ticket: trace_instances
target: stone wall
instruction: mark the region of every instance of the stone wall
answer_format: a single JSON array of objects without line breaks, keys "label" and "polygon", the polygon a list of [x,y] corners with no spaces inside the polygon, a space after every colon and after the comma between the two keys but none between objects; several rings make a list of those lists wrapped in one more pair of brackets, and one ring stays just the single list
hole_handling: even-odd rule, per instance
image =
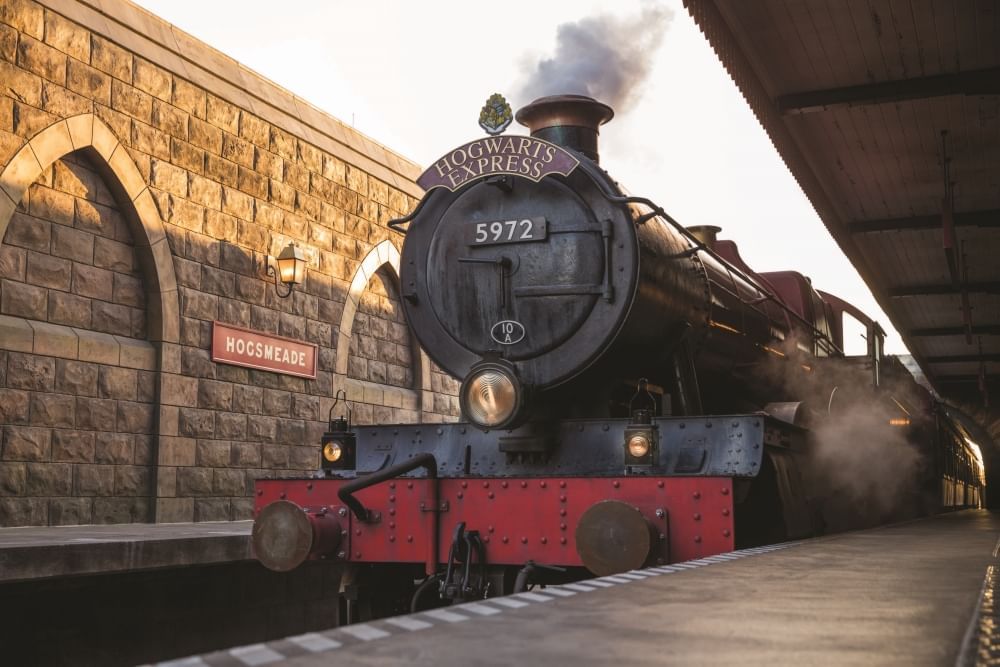
[{"label": "stone wall", "polygon": [[[420,195],[413,165],[171,26],[126,2],[5,0],[0,6],[0,351],[0,525],[89,522],[225,520],[250,517],[253,478],[301,474],[318,466],[318,443],[336,390],[346,390],[357,423],[440,421],[457,417],[456,383],[432,365],[405,330],[396,294],[400,239],[385,222],[410,210]],[[213,320],[315,343],[319,351],[319,375],[313,380],[213,363],[209,353]],[[265,266],[290,241],[301,246],[309,259],[306,282],[288,298],[278,298]]]}]

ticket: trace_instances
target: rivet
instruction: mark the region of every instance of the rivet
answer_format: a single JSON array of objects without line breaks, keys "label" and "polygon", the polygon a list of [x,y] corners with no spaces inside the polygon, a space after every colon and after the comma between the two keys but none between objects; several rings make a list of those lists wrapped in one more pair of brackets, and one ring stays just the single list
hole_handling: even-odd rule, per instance
[{"label": "rivet", "polygon": [[561,495],[560,498],[560,502],[564,502],[565,503],[567,499],[566,495]]},{"label": "rivet", "polygon": [[279,496],[280,499],[285,499],[287,498],[287,494],[285,492],[281,492]]},{"label": "rivet", "polygon": [[502,539],[503,544],[507,544],[509,540],[510,539],[506,536],[505,535]]},{"label": "rivet", "polygon": [[346,517],[347,515],[347,509],[342,507],[338,509],[338,515],[341,517]]},{"label": "rivet", "polygon": [[730,511],[728,508],[724,508],[722,511],[722,515],[724,516],[728,516],[730,515]]},{"label": "rivet", "polygon": [[694,540],[696,543],[700,543],[702,540],[701,536],[699,535],[700,536],[695,536]]},{"label": "rivet", "polygon": [[560,543],[564,545],[567,543],[567,538],[565,537],[561,537],[560,539]]},{"label": "rivet", "polygon": [[390,521],[389,524],[389,528],[391,529],[395,529],[396,525],[394,521]]},{"label": "rivet", "polygon": [[495,530],[494,526],[490,525],[488,527],[488,531],[489,533],[493,533]]},{"label": "rivet", "polygon": [[525,481],[521,481],[520,484],[521,488],[526,488],[527,486],[527,482]]},{"label": "rivet", "polygon": [[560,530],[561,530],[565,531],[567,528],[567,524],[565,523],[560,523]]},{"label": "rivet", "polygon": [[722,495],[728,495],[729,493],[729,489],[728,487],[724,487],[722,490]]},{"label": "rivet", "polygon": [[700,491],[696,491],[692,494],[694,499],[696,499],[696,500],[701,498],[701,495]]},{"label": "rivet", "polygon": [[341,551],[342,552],[338,552],[337,557],[341,559],[344,559],[346,556],[345,552]]},{"label": "rivet", "polygon": [[394,542],[395,540],[395,536],[393,535],[389,535],[389,540],[390,542]]},{"label": "rivet", "polygon": [[613,482],[613,487],[615,488],[619,488],[620,486],[620,482],[616,480],[616,481]]},{"label": "rivet", "polygon": [[489,543],[490,539],[490,538],[488,535],[483,537],[483,541],[486,543]]},{"label": "rivet", "polygon": [[560,516],[566,516],[567,512],[566,509],[561,509],[559,513],[560,513]]},{"label": "rivet", "polygon": [[660,488],[664,488],[664,483],[662,480],[657,482],[657,487]]},{"label": "rivet", "polygon": [[388,513],[389,511],[390,516],[394,516],[396,512],[395,508],[389,508]]},{"label": "rivet", "polygon": [[542,488],[546,488],[547,487],[547,483],[545,481],[541,481],[540,483],[540,487]]},{"label": "rivet", "polygon": [[488,497],[489,499],[493,499],[494,497],[494,491],[493,493],[492,491],[488,493]]},{"label": "rivet", "polygon": [[508,488],[508,483],[507,481],[504,481],[501,483],[501,487],[505,489]]},{"label": "rivet", "polygon": [[396,487],[396,483],[394,482],[390,482],[389,487],[391,489],[395,489]]},{"label": "rivet", "polygon": [[489,488],[490,485],[488,481],[484,481],[482,485],[484,489],[485,488]]},{"label": "rivet", "polygon": [[457,498],[460,499],[461,499],[465,496],[464,495],[462,492],[458,492],[457,494]]},{"label": "rivet", "polygon": [[468,486],[468,482],[464,481],[461,483],[461,487],[463,488],[467,488]]},{"label": "rivet", "polygon": [[356,529],[355,531],[355,535],[360,536],[362,533],[361,529]]},{"label": "rivet", "polygon": [[559,485],[561,489],[562,488],[566,488],[566,482],[564,481],[560,481]]},{"label": "rivet", "polygon": [[729,537],[731,533],[732,532],[728,529],[724,529],[722,532],[724,537]]},{"label": "rivet", "polygon": [[412,535],[408,535],[407,538],[407,542],[412,543],[413,541],[413,537]]},{"label": "rivet", "polygon": [[360,553],[362,552],[359,551],[355,552],[355,558],[356,558],[360,559],[362,554]]},{"label": "rivet", "polygon": [[606,432],[609,431],[609,427],[610,428],[608,424],[604,424],[603,426],[602,424],[602,430]]},{"label": "rivet", "polygon": [[311,491],[313,488],[313,483],[309,482],[311,483],[307,483],[306,488],[306,489]]},{"label": "rivet", "polygon": [[256,495],[261,496],[263,495],[263,491],[262,489],[258,489],[256,493]]},{"label": "rivet", "polygon": [[694,512],[693,519],[696,521],[700,521],[701,519],[701,514],[696,512],[695,514]]},{"label": "rivet", "polygon": [[529,538],[522,536],[521,541],[522,544],[527,544]]},{"label": "rivet", "polygon": [[541,541],[542,544],[547,544],[547,538],[543,536],[540,541]]},{"label": "rivet", "polygon": [[396,498],[395,495],[390,495],[388,499],[390,503],[393,502],[395,502]]},{"label": "rivet", "polygon": [[408,490],[413,488],[413,482],[408,482],[407,485]]}]

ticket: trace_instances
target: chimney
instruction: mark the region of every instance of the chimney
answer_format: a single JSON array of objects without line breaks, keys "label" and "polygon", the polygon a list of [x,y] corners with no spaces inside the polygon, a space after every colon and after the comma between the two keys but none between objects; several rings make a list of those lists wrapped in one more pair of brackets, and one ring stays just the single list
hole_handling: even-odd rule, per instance
[{"label": "chimney", "polygon": [[516,115],[516,120],[530,130],[531,136],[580,152],[595,162],[599,162],[598,145],[599,126],[613,119],[614,112],[612,108],[590,97],[579,95],[557,95],[540,98],[520,109]]},{"label": "chimney", "polygon": [[721,227],[710,225],[701,225],[697,226],[691,226],[686,228],[693,236],[705,246],[710,249],[714,249],[717,239],[717,234],[721,231]]}]

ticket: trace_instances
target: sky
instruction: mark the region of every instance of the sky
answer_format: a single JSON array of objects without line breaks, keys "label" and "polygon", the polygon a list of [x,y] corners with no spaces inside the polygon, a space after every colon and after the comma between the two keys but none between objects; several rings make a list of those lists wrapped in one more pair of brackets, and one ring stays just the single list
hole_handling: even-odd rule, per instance
[{"label": "sky", "polygon": [[[494,91],[505,95],[515,109],[527,102],[522,91],[539,61],[555,56],[560,24],[615,26],[643,30],[641,46],[631,48],[647,74],[600,136],[601,163],[631,193],[653,199],[685,226],[716,224],[724,229],[720,236],[738,242],[743,259],[757,271],[798,270],[812,278],[814,286],[845,298],[882,323],[887,331],[886,351],[906,354],[905,346],[855,270],[833,240],[725,70],[679,0],[616,0],[508,0],[501,4],[451,0],[368,0],[364,2],[329,0],[137,0],[140,5],[425,168],[451,148],[484,135],[477,123],[480,109]],[[846,351],[857,353],[865,343],[855,335]],[[527,133],[516,124],[507,133]],[[608,54],[593,50],[596,59],[606,59]]]}]

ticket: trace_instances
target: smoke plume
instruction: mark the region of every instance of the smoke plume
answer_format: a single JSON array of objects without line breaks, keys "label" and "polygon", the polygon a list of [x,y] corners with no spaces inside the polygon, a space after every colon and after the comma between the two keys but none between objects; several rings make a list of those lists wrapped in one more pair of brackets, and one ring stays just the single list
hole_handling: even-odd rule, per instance
[{"label": "smoke plume", "polygon": [[541,59],[531,70],[525,73],[526,79],[520,87],[520,99],[528,101],[547,95],[562,94],[580,94],[590,96],[610,105],[618,111],[626,111],[637,101],[650,70],[653,57],[673,17],[671,9],[647,2],[638,14],[630,17],[620,17],[603,14],[560,25],[557,30],[557,43],[554,57]]}]

